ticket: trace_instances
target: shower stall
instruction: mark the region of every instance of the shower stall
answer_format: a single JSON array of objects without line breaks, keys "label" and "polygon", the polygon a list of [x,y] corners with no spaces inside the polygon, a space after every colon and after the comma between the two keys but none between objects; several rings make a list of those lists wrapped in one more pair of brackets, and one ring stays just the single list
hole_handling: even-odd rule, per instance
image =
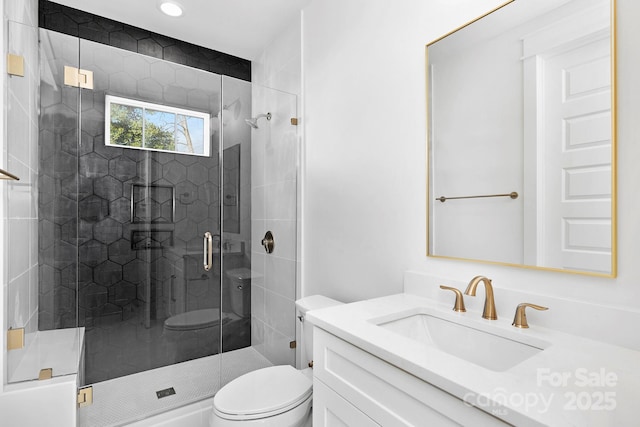
[{"label": "shower stall", "polygon": [[[106,387],[103,395],[118,395],[134,385],[158,397],[144,414],[132,412],[112,425],[131,421],[212,396],[221,386],[242,373],[273,364],[295,364],[295,314],[297,251],[297,133],[295,123],[297,101],[294,95],[255,85],[249,82],[57,32],[9,22],[10,40],[29,33],[38,40],[39,85],[33,94],[39,107],[36,173],[31,184],[38,227],[30,238],[37,244],[37,332],[84,327],[82,386]],[[87,425],[108,425],[105,406],[79,417]],[[192,391],[168,383],[158,385],[148,378],[177,378],[186,375]],[[275,250],[270,254],[261,243],[268,230],[273,237]],[[9,90],[21,91],[19,79],[8,81]]]}]

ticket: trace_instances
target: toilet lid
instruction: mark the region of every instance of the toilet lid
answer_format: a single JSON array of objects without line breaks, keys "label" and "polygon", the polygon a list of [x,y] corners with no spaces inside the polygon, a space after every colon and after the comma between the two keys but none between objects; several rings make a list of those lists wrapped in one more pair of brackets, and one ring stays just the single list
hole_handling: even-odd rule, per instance
[{"label": "toilet lid", "polygon": [[[215,326],[220,323],[219,310],[215,308],[208,309],[194,310],[175,315],[165,320],[164,324],[166,329],[173,330],[192,330]],[[226,319],[223,317],[223,324]]]},{"label": "toilet lid", "polygon": [[219,416],[230,419],[253,419],[277,415],[297,406],[312,394],[312,381],[300,371],[287,364],[281,366],[275,366],[253,371],[235,379],[223,387],[214,397],[214,408]]}]

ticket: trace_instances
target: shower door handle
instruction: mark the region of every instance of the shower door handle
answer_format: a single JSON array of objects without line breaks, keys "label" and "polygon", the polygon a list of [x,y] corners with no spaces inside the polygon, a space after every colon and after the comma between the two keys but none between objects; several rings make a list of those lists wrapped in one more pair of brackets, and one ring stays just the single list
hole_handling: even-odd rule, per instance
[{"label": "shower door handle", "polygon": [[213,266],[213,235],[209,232],[204,232],[204,244],[203,250],[204,254],[203,265],[205,271],[210,271]]}]

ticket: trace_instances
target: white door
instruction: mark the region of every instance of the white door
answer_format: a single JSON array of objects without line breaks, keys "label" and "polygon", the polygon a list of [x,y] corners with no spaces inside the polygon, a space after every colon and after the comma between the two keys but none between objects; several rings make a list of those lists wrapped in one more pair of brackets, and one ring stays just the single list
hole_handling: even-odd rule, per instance
[{"label": "white door", "polygon": [[557,54],[541,58],[543,81],[542,92],[544,111],[541,111],[543,144],[538,144],[539,177],[543,177],[543,183],[539,188],[540,201],[544,206],[539,231],[541,264],[549,267],[606,273],[611,273],[611,230],[612,208],[611,156],[612,152],[611,87],[611,70],[610,37],[606,36],[587,42],[575,43],[569,48],[556,50]]}]

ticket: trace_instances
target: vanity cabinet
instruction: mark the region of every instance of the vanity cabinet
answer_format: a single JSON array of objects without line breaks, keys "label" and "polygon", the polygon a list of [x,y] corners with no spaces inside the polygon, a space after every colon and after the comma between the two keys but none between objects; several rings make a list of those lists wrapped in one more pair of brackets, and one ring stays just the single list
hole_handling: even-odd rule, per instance
[{"label": "vanity cabinet", "polygon": [[489,414],[469,405],[452,395],[315,326],[314,331],[314,399],[313,422],[315,427],[352,426],[457,426],[462,425],[485,426],[504,426],[509,425]]},{"label": "vanity cabinet", "polygon": [[370,418],[364,413],[327,386],[321,381],[314,379],[313,396],[313,426],[341,427],[346,426],[371,427],[377,427],[381,426]]}]

